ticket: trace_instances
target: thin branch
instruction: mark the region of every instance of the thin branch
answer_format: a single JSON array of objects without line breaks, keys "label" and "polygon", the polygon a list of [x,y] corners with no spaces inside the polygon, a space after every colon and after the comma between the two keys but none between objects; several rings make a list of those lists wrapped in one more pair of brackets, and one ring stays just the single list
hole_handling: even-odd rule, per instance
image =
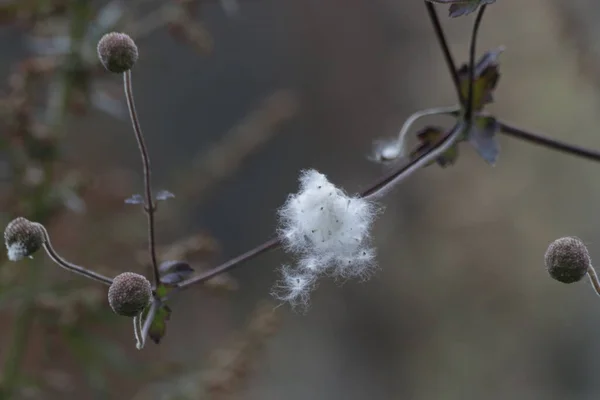
[{"label": "thin branch", "polygon": [[498,121],[500,132],[512,137],[519,139],[541,146],[564,153],[597,162],[600,162],[600,151],[589,149],[571,144],[558,140],[546,137],[539,134],[527,131],[500,121]]},{"label": "thin branch", "polygon": [[144,209],[147,215],[148,221],[148,230],[149,250],[153,271],[155,286],[158,287],[160,283],[160,277],[156,254],[154,213],[156,210],[153,197],[151,183],[151,172],[149,156],[147,150],[139,121],[135,107],[132,84],[131,71],[129,70],[123,73],[124,81],[124,87],[129,111],[134,131],[138,144],[142,160],[144,177],[145,195]]},{"label": "thin branch", "polygon": [[179,291],[195,284],[201,283],[219,274],[232,270],[243,263],[262,254],[280,247],[282,243],[279,239],[274,238],[224,263],[197,276],[193,277],[178,284],[175,290]]},{"label": "thin branch", "polygon": [[[137,349],[140,350],[144,348],[146,340],[147,339],[149,330],[154,319],[157,311],[159,307],[162,303],[158,298],[154,298],[151,305],[143,325],[140,336],[140,340],[136,346]],[[141,320],[142,315],[138,316]]]},{"label": "thin branch", "polygon": [[465,104],[465,100],[461,88],[460,80],[455,63],[442,27],[434,4],[428,1],[425,1],[425,5],[439,44],[443,52],[446,65],[451,75],[459,101],[463,105]]},{"label": "thin branch", "polygon": [[80,266],[72,263],[62,258],[54,249],[51,243],[49,234],[44,226],[40,224],[38,224],[41,228],[43,232],[45,241],[44,240],[43,246],[47,253],[50,258],[58,265],[65,269],[75,273],[92,279],[110,286],[114,280],[105,276]]},{"label": "thin branch", "polygon": [[469,61],[469,67],[468,99],[465,112],[465,119],[469,124],[472,122],[474,93],[475,68],[476,46],[478,34],[482,19],[488,5],[483,4],[478,12],[474,23],[470,42]]}]

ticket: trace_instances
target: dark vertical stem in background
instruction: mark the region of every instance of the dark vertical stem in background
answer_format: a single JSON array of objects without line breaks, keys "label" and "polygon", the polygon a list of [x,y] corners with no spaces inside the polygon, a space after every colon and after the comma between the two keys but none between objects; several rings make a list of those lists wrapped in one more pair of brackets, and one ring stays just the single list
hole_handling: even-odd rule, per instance
[{"label": "dark vertical stem in background", "polygon": [[470,42],[469,61],[469,74],[468,97],[465,113],[465,120],[470,124],[472,119],[473,113],[474,88],[475,70],[476,47],[478,34],[480,25],[487,6],[483,4],[478,12],[474,24]]},{"label": "dark vertical stem in background", "polygon": [[131,71],[129,70],[123,73],[124,81],[124,88],[130,115],[133,127],[138,144],[142,160],[144,177],[145,195],[144,209],[148,218],[148,230],[149,250],[153,271],[156,288],[160,283],[160,279],[157,262],[155,240],[155,229],[154,214],[156,209],[153,197],[151,185],[151,176],[150,161],[139,121],[135,106],[132,85]]},{"label": "dark vertical stem in background", "polygon": [[461,90],[460,80],[458,74],[457,69],[444,32],[435,8],[434,4],[428,1],[425,1],[425,5],[427,9],[429,17],[432,23],[436,37],[444,55],[445,62],[452,78],[459,101],[464,107],[465,104],[465,100]]},{"label": "dark vertical stem in background", "polygon": [[[29,344],[29,337],[36,319],[36,292],[42,269],[38,258],[35,262],[28,262],[27,269],[25,299],[19,310],[14,323],[12,343],[8,344],[2,370],[2,380],[0,388],[0,399],[13,399],[22,381],[21,376],[22,363]],[[63,125],[66,116],[72,89],[76,80],[75,76],[77,69],[73,67],[81,61],[81,41],[84,36],[88,26],[90,14],[90,2],[86,0],[72,0],[69,5],[70,22],[69,31],[69,37],[71,41],[70,51],[66,60],[61,66],[61,77],[58,89],[60,96],[60,100],[46,117],[45,122],[54,134],[58,134]],[[31,200],[32,220],[44,223],[48,221],[53,217],[54,209],[48,206],[48,197],[51,191],[54,177],[53,169],[56,158],[51,158],[43,161],[44,181],[32,194],[28,194],[27,200]],[[17,179],[13,183],[13,188],[18,198],[25,199],[20,192],[20,184]],[[18,175],[23,171],[15,171]]]},{"label": "dark vertical stem in background", "polygon": [[7,353],[5,362],[3,367],[2,386],[0,389],[0,399],[11,399],[15,394],[15,389],[19,387],[20,383],[20,372],[22,364],[28,345],[30,332],[36,316],[35,299],[34,291],[41,267],[38,262],[30,262],[27,266],[28,271],[26,295],[27,297],[20,309],[18,314],[15,319],[14,324],[12,343],[7,348]]}]

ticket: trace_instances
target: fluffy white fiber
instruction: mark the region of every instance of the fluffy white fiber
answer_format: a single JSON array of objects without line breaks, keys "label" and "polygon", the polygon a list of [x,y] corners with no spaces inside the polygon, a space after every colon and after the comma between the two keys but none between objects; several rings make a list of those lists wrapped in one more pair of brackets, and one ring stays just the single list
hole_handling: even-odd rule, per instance
[{"label": "fluffy white fiber", "polygon": [[349,196],[327,180],[326,176],[314,170],[302,171],[300,179],[300,187],[298,193],[290,195],[279,211],[280,221],[279,235],[288,250],[299,258],[296,268],[285,268],[277,297],[292,304],[305,303],[309,300],[307,294],[313,286],[318,275],[327,274],[337,277],[365,276],[374,264],[375,250],[368,245],[371,227],[377,213],[377,208],[373,203],[356,196]]},{"label": "fluffy white fiber", "polygon": [[6,245],[7,249],[8,259],[11,261],[18,261],[27,257],[27,248],[23,243],[16,241],[18,242],[11,243],[10,245]]}]

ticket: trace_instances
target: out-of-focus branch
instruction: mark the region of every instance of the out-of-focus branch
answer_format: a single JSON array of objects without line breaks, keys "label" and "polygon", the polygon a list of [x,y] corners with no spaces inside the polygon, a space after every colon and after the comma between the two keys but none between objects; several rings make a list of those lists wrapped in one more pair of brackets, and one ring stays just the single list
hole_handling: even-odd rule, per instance
[{"label": "out-of-focus branch", "polygon": [[189,172],[175,177],[175,192],[178,197],[187,199],[195,204],[206,199],[211,188],[218,183],[233,175],[240,167],[247,157],[255,152],[275,135],[279,132],[278,128],[296,115],[298,108],[298,102],[293,92],[282,90],[272,94],[267,98],[252,112],[231,130],[218,142],[195,156]]}]

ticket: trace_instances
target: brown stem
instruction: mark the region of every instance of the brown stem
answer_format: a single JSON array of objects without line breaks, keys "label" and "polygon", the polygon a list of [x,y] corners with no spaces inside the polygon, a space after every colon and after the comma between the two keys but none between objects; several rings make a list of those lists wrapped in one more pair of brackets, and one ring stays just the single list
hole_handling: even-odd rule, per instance
[{"label": "brown stem", "polygon": [[530,132],[508,124],[504,122],[498,121],[500,132],[512,137],[519,139],[538,145],[554,150],[579,157],[593,161],[600,162],[600,151],[592,150],[540,135],[536,133]]},{"label": "brown stem", "polygon": [[274,238],[228,261],[197,276],[193,277],[178,284],[176,290],[178,291],[186,288],[194,284],[201,283],[217,275],[233,269],[241,264],[269,251],[279,248],[282,244],[280,240],[276,238]]},{"label": "brown stem", "polygon": [[110,286],[113,281],[112,279],[100,274],[80,266],[72,263],[62,258],[54,249],[51,243],[49,235],[46,229],[42,224],[38,224],[41,228],[44,235],[44,241],[43,246],[47,253],[50,258],[58,265],[65,269],[70,271],[87,277]]},{"label": "brown stem", "polygon": [[156,288],[160,283],[160,277],[156,255],[155,236],[155,227],[154,214],[156,210],[153,198],[151,183],[151,172],[149,156],[147,150],[138,117],[135,107],[132,84],[131,71],[129,70],[123,73],[124,81],[124,87],[129,111],[134,131],[136,137],[142,160],[144,177],[145,194],[144,209],[147,215],[148,221],[148,232],[149,250],[153,271]]}]

